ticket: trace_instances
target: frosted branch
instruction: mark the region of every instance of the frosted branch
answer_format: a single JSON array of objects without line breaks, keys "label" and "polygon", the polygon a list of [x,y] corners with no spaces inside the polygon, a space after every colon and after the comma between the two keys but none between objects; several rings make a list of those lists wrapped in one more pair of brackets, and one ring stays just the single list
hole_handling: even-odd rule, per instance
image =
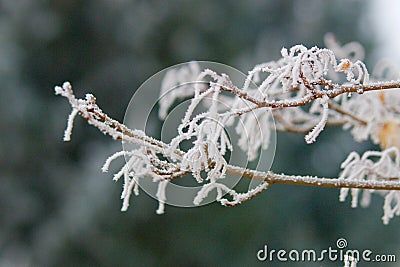
[{"label": "frosted branch", "polygon": [[[400,154],[397,147],[392,147],[383,151],[367,151],[360,157],[356,152],[352,152],[342,164],[343,170],[338,180],[369,181],[396,181],[397,184],[400,179]],[[392,217],[400,214],[400,205],[397,205],[397,200],[400,196],[397,191],[378,191],[379,194],[384,196],[385,200],[383,221],[386,225]],[[351,205],[354,208],[358,206],[358,199],[361,192],[360,188],[341,188],[339,200],[344,202],[350,190],[352,198]],[[364,190],[361,200],[361,205],[365,207],[370,205],[371,193],[375,193],[377,188],[373,188],[373,190]]]},{"label": "frosted branch", "polygon": [[316,141],[317,136],[322,132],[327,122],[328,118],[328,97],[325,96],[322,100],[321,103],[322,107],[323,107],[321,119],[319,123],[305,136],[305,139],[308,144],[310,144]]},{"label": "frosted branch", "polygon": [[[178,128],[178,135],[166,143],[146,135],[143,131],[130,129],[125,125],[111,118],[100,109],[93,95],[87,94],[84,99],[75,98],[70,82],[55,87],[55,93],[67,98],[72,108],[64,135],[64,141],[70,141],[75,116],[79,114],[91,125],[114,139],[139,146],[136,150],[116,152],[108,158],[101,169],[106,173],[112,162],[123,155],[126,161],[120,170],[114,174],[114,180],[123,179],[123,189],[121,195],[123,212],[128,209],[131,194],[139,194],[141,179],[151,179],[157,186],[158,214],[163,214],[167,197],[167,185],[171,180],[183,178],[188,173],[201,187],[193,201],[196,206],[204,201],[212,191],[216,190],[218,202],[225,206],[235,206],[251,199],[274,184],[289,184],[335,188],[340,188],[340,201],[344,201],[350,193],[353,207],[358,206],[360,194],[362,206],[368,206],[373,192],[385,197],[383,221],[386,225],[392,217],[400,214],[400,159],[399,155],[400,139],[400,96],[395,89],[400,88],[400,80],[379,81],[369,74],[366,66],[362,61],[365,52],[355,42],[341,46],[328,34],[326,40],[329,49],[296,45],[289,49],[283,48],[279,60],[259,64],[249,71],[243,85],[235,85],[229,76],[209,69],[201,70],[196,62],[167,72],[161,87],[159,117],[164,120],[175,100],[190,97],[191,102]],[[353,151],[342,164],[342,171],[338,179],[261,172],[230,165],[225,158],[228,151],[233,152],[233,147],[225,131],[225,127],[234,125],[239,138],[238,144],[250,161],[256,159],[260,150],[268,148],[272,124],[271,113],[274,117],[277,130],[304,133],[307,144],[314,143],[327,126],[340,125],[351,133],[356,141],[369,139],[382,147],[383,151],[367,151],[361,156]],[[222,183],[228,174],[261,181],[260,185],[243,193],[237,192]],[[185,151],[180,149],[182,143],[191,140],[191,146]],[[379,67],[374,73],[383,74],[388,64]],[[206,107],[206,112],[196,112],[199,106]],[[256,89],[249,87],[254,81],[258,85]]]},{"label": "frosted branch", "polygon": [[71,133],[72,135],[73,123],[75,118],[78,113],[78,111],[77,109],[73,109],[68,118],[67,123],[67,127],[64,133],[64,137],[63,140],[66,141],[70,141]]}]

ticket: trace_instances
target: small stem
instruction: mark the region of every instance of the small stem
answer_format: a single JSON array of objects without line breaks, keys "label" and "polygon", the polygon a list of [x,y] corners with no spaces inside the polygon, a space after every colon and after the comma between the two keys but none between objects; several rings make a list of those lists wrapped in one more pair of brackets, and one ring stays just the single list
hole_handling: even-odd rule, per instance
[{"label": "small stem", "polygon": [[224,86],[220,88],[222,89],[221,90],[232,93],[242,99],[244,99],[258,106],[264,105],[263,104],[263,102],[251,96],[246,92],[245,92],[234,86],[231,87],[231,88]]},{"label": "small stem", "polygon": [[342,114],[343,115],[347,116],[360,123],[363,125],[367,125],[368,124],[367,121],[361,119],[350,113],[343,109],[337,104],[333,102],[330,101],[328,104],[331,109],[336,111],[337,112]]},{"label": "small stem", "polygon": [[338,188],[336,189],[345,188],[372,189],[377,190],[400,190],[400,183],[392,181],[366,180],[353,180],[333,178],[321,178],[314,176],[302,176],[296,175],[276,174],[271,171],[267,172],[263,172],[246,169],[240,167],[229,165],[227,171],[227,173],[247,178],[254,179],[267,182],[270,184],[288,184],[306,186],[311,186],[333,188]]},{"label": "small stem", "polygon": [[[282,100],[274,101],[276,100],[262,102],[250,96],[246,93],[239,90],[240,89],[222,87],[223,91],[231,92],[239,97],[247,100],[258,106],[257,108],[267,107],[277,109],[300,106],[304,106],[316,99],[324,97],[325,95],[330,98],[334,98],[339,95],[346,93],[352,93],[372,91],[388,89],[393,89],[400,88],[400,80],[395,81],[370,83],[367,85],[358,84],[360,85],[336,85],[323,80],[319,82],[312,85],[320,85],[327,86],[332,89],[326,90],[313,90],[309,93],[298,99],[289,100]],[[251,108],[250,112],[252,110],[255,108]]]}]

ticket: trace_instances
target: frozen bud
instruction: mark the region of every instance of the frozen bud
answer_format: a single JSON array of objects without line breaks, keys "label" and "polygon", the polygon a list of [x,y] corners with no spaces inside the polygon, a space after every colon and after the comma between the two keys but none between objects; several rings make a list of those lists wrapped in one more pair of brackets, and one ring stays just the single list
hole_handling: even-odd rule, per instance
[{"label": "frozen bud", "polygon": [[345,71],[349,69],[350,67],[351,69],[352,64],[350,60],[346,58],[347,59],[342,59],[341,61],[336,68],[337,71]]}]

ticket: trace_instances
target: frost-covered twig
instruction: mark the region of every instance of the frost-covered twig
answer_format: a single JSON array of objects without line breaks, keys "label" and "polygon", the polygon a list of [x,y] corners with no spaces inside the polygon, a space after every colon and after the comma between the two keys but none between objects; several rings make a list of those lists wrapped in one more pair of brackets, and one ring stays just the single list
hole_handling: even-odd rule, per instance
[{"label": "frost-covered twig", "polygon": [[[337,188],[352,188],[375,189],[400,189],[400,183],[389,181],[371,181],[365,182],[325,178],[321,178],[306,176],[295,176],[280,174],[260,172],[241,168],[236,166],[227,165],[226,173],[264,181],[269,185],[276,184],[293,184],[309,186],[317,186]],[[118,122],[105,116],[97,106],[92,97],[90,104],[85,100],[75,99],[69,83],[64,83],[63,88],[64,96],[71,100],[69,101],[74,103],[73,108],[93,125],[97,127],[105,133],[109,134],[117,139],[122,139],[129,142],[140,143],[148,149],[154,149],[157,151],[163,151],[169,146],[165,143],[136,134],[136,132],[128,129]],[[152,169],[153,165],[149,163],[151,158],[148,154],[137,151],[132,152],[120,151],[108,158],[102,169],[103,171],[107,171],[111,162],[120,156],[127,156],[134,157],[140,160],[148,159],[147,166],[140,171],[136,171],[136,175],[140,174],[141,176],[150,175],[163,181],[166,179],[175,179],[170,175],[177,174],[181,176],[189,171],[186,169],[180,170],[175,166],[174,170],[167,172],[165,179],[158,175],[156,170]],[[128,161],[122,170],[113,177],[117,181],[121,176],[125,176],[125,188],[121,198],[129,200],[129,196],[128,192],[135,186],[137,192],[138,187],[138,182],[129,177],[134,166],[133,161]],[[235,202],[221,201],[225,205],[235,205],[245,200],[249,199],[249,197],[241,197]],[[175,156],[181,156],[184,152],[178,150],[173,151]],[[126,200],[122,209],[125,210],[129,206]],[[256,190],[252,190],[248,196],[252,196],[253,193],[260,193]],[[164,162],[168,167],[172,167],[171,163]],[[122,130],[126,133],[131,133],[128,135],[120,134]],[[56,91],[60,92],[59,86]]]},{"label": "frost-covered twig", "polygon": [[[343,171],[338,180],[347,181],[363,181],[376,182],[385,181],[400,184],[400,153],[397,147],[392,147],[382,151],[366,151],[361,157],[356,152],[352,152],[342,164]],[[377,192],[385,198],[385,203],[383,208],[384,212],[383,219],[384,224],[388,224],[389,220],[395,215],[400,215],[400,192],[396,191],[386,191]],[[344,201],[348,195],[350,190],[352,198],[351,205],[354,208],[358,206],[358,199],[361,191],[360,188],[342,188],[340,192],[340,201]],[[382,188],[369,188],[369,190],[364,190],[361,200],[361,205],[365,207],[369,205],[371,200],[371,194]],[[388,190],[396,190],[396,184]]]},{"label": "frost-covered twig", "polygon": [[238,175],[248,178],[267,182],[271,185],[276,184],[288,184],[306,186],[310,186],[332,188],[351,188],[362,189],[385,190],[400,190],[400,183],[390,178],[386,180],[357,180],[357,181],[349,179],[350,180],[345,179],[329,178],[313,176],[294,175],[280,174],[275,173],[271,171],[267,172],[261,172],[230,165],[228,165],[227,173]]},{"label": "frost-covered twig", "polygon": [[[151,178],[158,186],[156,197],[159,201],[158,213],[164,213],[164,205],[168,198],[166,192],[169,181],[179,179],[190,173],[201,187],[193,203],[199,205],[215,188],[218,202],[226,206],[235,206],[252,198],[274,184],[291,184],[322,187],[341,188],[341,198],[342,202],[351,189],[353,207],[357,206],[359,190],[364,190],[362,205],[367,205],[370,193],[386,190],[384,210],[384,224],[395,215],[400,215],[400,206],[397,202],[400,185],[398,149],[391,146],[400,145],[400,107],[400,98],[395,89],[400,87],[400,80],[379,81],[370,76],[362,59],[336,58],[335,52],[339,55],[353,54],[364,55],[350,50],[359,46],[352,45],[343,50],[328,38],[333,50],[299,45],[281,51],[282,58],[277,61],[258,64],[247,76],[243,85],[234,85],[229,76],[207,69],[202,71],[193,61],[187,69],[169,70],[162,85],[159,116],[165,118],[175,98],[192,97],[191,102],[178,129],[178,135],[167,144],[146,135],[143,131],[133,130],[106,115],[97,105],[93,95],[88,94],[85,99],[78,99],[74,96],[71,85],[67,82],[55,88],[55,93],[68,98],[72,109],[64,136],[64,141],[69,141],[75,116],[79,114],[99,130],[115,139],[138,145],[139,149],[118,152],[107,159],[102,170],[107,171],[112,161],[121,156],[126,157],[126,164],[114,176],[115,181],[124,176],[123,201],[122,211],[128,209],[131,192],[138,194],[141,179]],[[239,146],[247,155],[249,160],[257,159],[260,148],[267,150],[272,127],[271,115],[275,118],[277,130],[307,133],[304,140],[312,144],[327,125],[342,125],[344,129],[350,129],[355,141],[364,140],[369,138],[385,150],[378,152],[367,152],[361,157],[353,151],[342,165],[343,171],[339,178],[323,178],[261,172],[230,165],[225,158],[227,152],[232,150],[232,145],[225,131],[225,127],[234,125],[239,137]],[[244,193],[239,193],[223,184],[226,174],[234,175],[262,181],[260,185]],[[192,139],[192,146],[186,150],[181,150],[181,143]],[[186,84],[168,95],[168,87]],[[201,104],[208,108],[204,113],[194,113]],[[256,89],[249,86],[253,81],[259,85]],[[193,86],[189,85],[191,80],[201,82]]]}]

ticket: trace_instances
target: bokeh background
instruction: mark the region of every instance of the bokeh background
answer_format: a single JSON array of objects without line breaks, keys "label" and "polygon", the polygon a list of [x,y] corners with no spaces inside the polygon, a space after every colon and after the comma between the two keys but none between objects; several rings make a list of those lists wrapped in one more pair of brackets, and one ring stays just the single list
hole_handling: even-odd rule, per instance
[{"label": "bokeh background", "polygon": [[[351,209],[349,203],[338,203],[338,190],[276,185],[251,201],[235,208],[226,208],[213,204],[194,209],[167,207],[166,215],[155,215],[156,201],[144,194],[132,199],[128,212],[120,212],[121,183],[113,183],[111,173],[102,174],[100,169],[107,156],[121,149],[121,144],[104,136],[77,117],[71,143],[61,142],[70,108],[64,99],[54,96],[53,86],[68,80],[72,82],[77,96],[81,97],[87,92],[94,93],[100,106],[111,116],[121,121],[130,99],[137,88],[155,72],[175,64],[192,60],[206,60],[224,63],[245,72],[258,63],[279,58],[281,48],[300,43],[310,46],[323,46],[323,35],[332,31],[340,42],[359,41],[366,49],[368,65],[372,66],[380,57],[390,57],[396,64],[400,64],[398,18],[400,9],[395,1],[330,1],[306,0],[194,1],[65,0],[50,1],[18,0],[0,0],[0,248],[0,266],[255,266],[259,265],[284,266],[279,263],[257,262],[256,253],[266,245],[271,249],[325,249],[336,246],[337,238],[346,238],[351,249],[371,249],[374,253],[395,254],[400,259],[399,217],[386,226],[381,223],[383,199],[374,198],[370,208]],[[376,148],[369,142],[355,143],[347,132],[331,127],[320,136],[317,143],[306,146],[302,135],[280,133],[273,170],[279,172],[337,177],[339,166],[349,152]],[[343,266],[340,262],[327,262],[319,263],[289,263],[290,266]],[[398,266],[392,263],[378,266]]]}]

